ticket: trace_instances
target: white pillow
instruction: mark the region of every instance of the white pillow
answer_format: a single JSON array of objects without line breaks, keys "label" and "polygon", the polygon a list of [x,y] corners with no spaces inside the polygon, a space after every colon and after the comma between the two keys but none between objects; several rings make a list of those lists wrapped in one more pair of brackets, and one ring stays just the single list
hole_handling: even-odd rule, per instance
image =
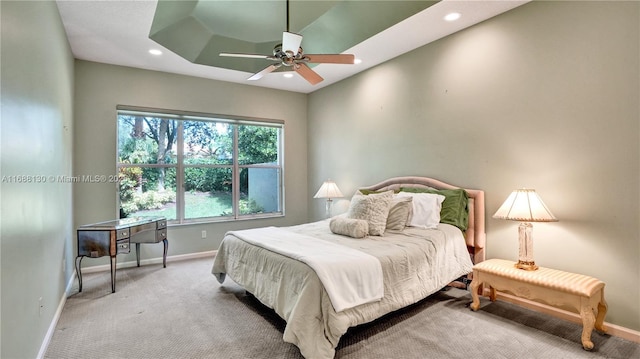
[{"label": "white pillow", "polygon": [[386,223],[393,196],[393,192],[392,190],[377,194],[362,195],[358,190],[352,197],[349,209],[347,213],[347,218],[366,220],[369,226],[369,235],[383,236],[386,227]]},{"label": "white pillow", "polygon": [[430,229],[437,228],[437,226],[440,221],[440,212],[442,203],[446,197],[442,195],[427,193],[420,193],[400,192],[395,196],[402,197],[412,197],[412,212],[411,217],[409,220],[408,226]]}]

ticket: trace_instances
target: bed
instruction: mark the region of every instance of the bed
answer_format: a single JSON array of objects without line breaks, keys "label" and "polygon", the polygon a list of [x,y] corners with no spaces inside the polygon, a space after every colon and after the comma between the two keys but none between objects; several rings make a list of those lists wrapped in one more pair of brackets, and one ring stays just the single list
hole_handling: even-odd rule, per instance
[{"label": "bed", "polygon": [[[485,233],[484,228],[484,192],[480,190],[464,189],[431,178],[414,176],[393,178],[358,190],[352,199],[348,213],[330,219],[296,226],[227,232],[215,256],[212,273],[221,284],[227,275],[286,321],[283,340],[297,346],[304,358],[333,359],[340,338],[349,328],[372,321],[384,315],[417,302],[423,299],[471,272],[473,264],[484,260]],[[388,222],[382,235],[369,235],[360,239],[333,232],[335,223],[355,223],[353,212],[354,203],[392,199],[387,211],[403,196],[412,198],[412,212],[406,225],[410,224],[411,216],[415,217],[417,198],[421,201],[426,197],[422,193],[443,193],[448,190],[463,192],[467,198],[465,202],[468,217],[462,231],[457,224],[439,223],[434,227],[404,226],[400,229],[392,229]],[[364,265],[350,265],[356,273],[345,273],[342,277],[365,276],[363,280],[375,284],[380,282],[381,291],[366,288],[367,299],[349,292],[342,297],[347,302],[338,302],[335,286],[317,263],[306,259],[324,251],[333,261],[321,268],[332,268],[334,272],[343,270],[348,262],[356,263],[354,259],[336,259],[351,253],[362,256],[368,265],[381,267],[380,274]],[[281,244],[283,251],[262,244],[272,236],[277,248],[280,237],[300,240],[300,246],[311,248],[312,255],[287,254],[287,249],[296,246],[283,240]],[[429,200],[443,201],[437,196],[429,195]],[[355,286],[357,291],[367,286],[360,284]],[[314,248],[311,243],[329,247]],[[377,224],[369,222],[371,229]]]}]

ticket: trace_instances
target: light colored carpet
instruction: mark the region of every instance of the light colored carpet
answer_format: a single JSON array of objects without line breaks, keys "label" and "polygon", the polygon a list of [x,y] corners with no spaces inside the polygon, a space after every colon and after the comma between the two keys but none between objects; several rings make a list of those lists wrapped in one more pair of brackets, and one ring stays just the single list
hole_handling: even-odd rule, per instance
[{"label": "light colored carpet", "polygon": [[[77,293],[77,281],[72,295],[68,298],[45,357],[53,359],[90,358],[267,358],[302,359],[297,347],[282,341],[284,322],[273,312],[264,306],[229,279],[221,287],[210,273],[212,257],[168,263],[167,268],[157,265],[149,265],[138,268],[117,269],[116,293],[111,293],[109,271],[83,275],[83,293]],[[386,316],[374,322],[350,329],[338,345],[336,357],[344,359],[429,358],[640,358],[640,345],[618,338],[593,332],[594,352],[583,351],[580,340],[581,326],[502,302],[491,303],[483,298],[481,310],[473,312],[468,308],[471,298],[468,292],[456,289],[440,292],[412,306]]]}]

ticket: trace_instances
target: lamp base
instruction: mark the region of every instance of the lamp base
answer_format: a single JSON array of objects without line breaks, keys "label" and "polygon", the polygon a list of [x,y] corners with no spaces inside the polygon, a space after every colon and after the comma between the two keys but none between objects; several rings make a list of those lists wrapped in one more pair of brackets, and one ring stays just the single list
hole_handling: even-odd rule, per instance
[{"label": "lamp base", "polygon": [[328,198],[326,202],[325,211],[325,215],[326,213],[327,218],[331,218],[331,211],[332,199],[330,198]]},{"label": "lamp base", "polygon": [[538,269],[538,268],[537,264],[536,266],[534,261],[525,261],[519,260],[514,266],[519,269],[530,271],[533,271]]}]

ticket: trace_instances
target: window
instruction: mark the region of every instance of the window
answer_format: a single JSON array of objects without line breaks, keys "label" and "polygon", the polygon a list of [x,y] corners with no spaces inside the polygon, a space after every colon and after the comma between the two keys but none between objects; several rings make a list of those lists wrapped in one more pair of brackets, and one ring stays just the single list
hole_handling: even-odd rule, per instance
[{"label": "window", "polygon": [[230,118],[198,114],[160,113],[119,108],[117,120],[118,124],[117,167],[119,176],[118,187],[118,202],[121,216],[163,216],[173,223],[188,223],[208,221],[249,219],[283,215],[283,167],[282,162],[283,122]]}]

